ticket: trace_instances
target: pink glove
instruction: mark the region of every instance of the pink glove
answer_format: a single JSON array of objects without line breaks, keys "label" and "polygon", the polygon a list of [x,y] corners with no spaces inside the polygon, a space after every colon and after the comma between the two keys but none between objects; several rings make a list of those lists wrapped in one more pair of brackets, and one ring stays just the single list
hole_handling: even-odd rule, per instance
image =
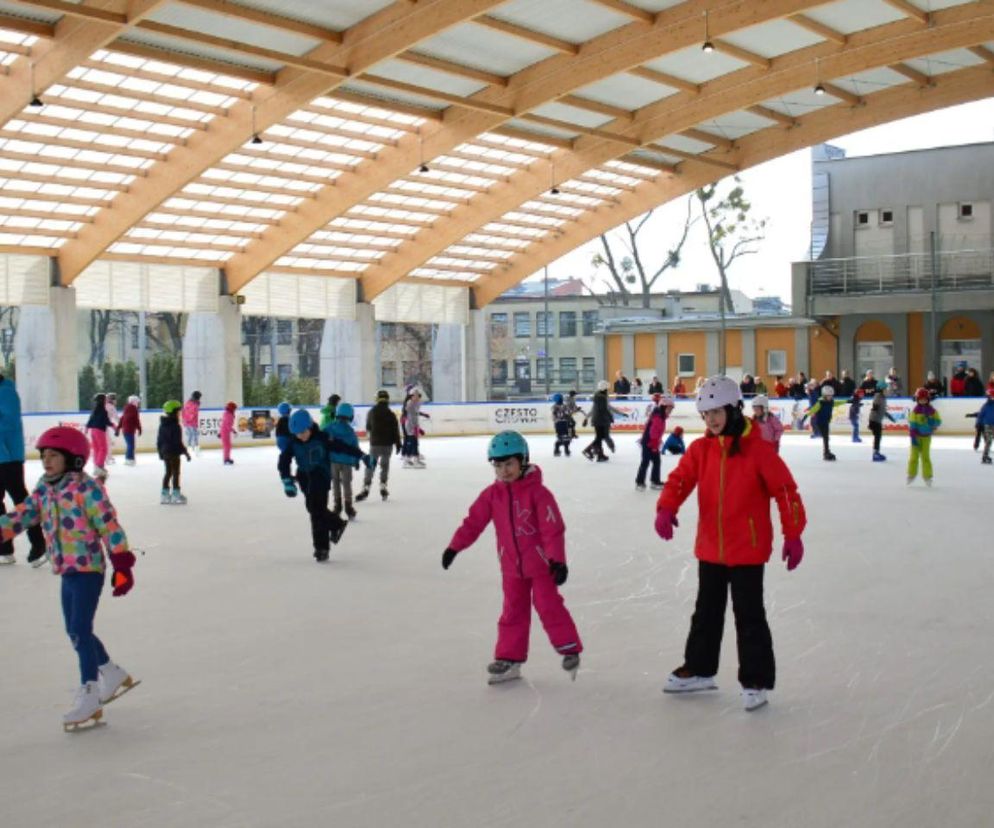
[{"label": "pink glove", "polygon": [[801,562],[804,552],[803,541],[799,538],[794,539],[788,539],[784,541],[782,555],[782,559],[787,562],[787,571],[793,571]]},{"label": "pink glove", "polygon": [[673,536],[673,527],[678,526],[678,521],[675,514],[668,509],[662,508],[657,513],[655,524],[655,530],[659,537],[667,541],[672,540]]}]

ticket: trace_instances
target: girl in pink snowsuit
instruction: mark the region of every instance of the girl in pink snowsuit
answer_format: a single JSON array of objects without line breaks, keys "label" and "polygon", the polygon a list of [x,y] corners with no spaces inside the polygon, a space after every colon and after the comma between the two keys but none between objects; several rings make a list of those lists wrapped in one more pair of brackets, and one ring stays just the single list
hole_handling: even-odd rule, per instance
[{"label": "girl in pink snowsuit", "polygon": [[234,463],[231,458],[232,438],[236,433],[234,425],[237,406],[235,402],[228,402],[221,418],[220,433],[219,435],[221,440],[223,452],[223,461],[225,465],[230,465]]},{"label": "girl in pink snowsuit", "polygon": [[488,667],[490,685],[520,677],[520,664],[527,660],[532,604],[536,609],[552,645],[563,657],[562,667],[575,679],[583,644],[558,589],[568,577],[564,544],[565,527],[554,496],[543,484],[540,468],[528,464],[528,445],[518,432],[506,431],[493,437],[487,454],[494,467],[497,480],[480,493],[443,554],[443,568],[448,569],[457,554],[473,544],[492,520],[496,532],[504,599],[493,663]]}]

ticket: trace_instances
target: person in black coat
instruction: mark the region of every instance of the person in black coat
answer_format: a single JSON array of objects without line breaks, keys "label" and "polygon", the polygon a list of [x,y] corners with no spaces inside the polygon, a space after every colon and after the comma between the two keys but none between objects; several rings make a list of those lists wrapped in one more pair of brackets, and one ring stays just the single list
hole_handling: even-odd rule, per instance
[{"label": "person in black coat", "polygon": [[[366,430],[370,445],[370,454],[375,460],[380,472],[380,493],[383,500],[388,499],[388,491],[387,487],[391,455],[393,451],[400,455],[403,445],[399,422],[395,413],[391,410],[389,392],[384,389],[377,393],[376,402],[368,412],[366,420]],[[356,497],[356,501],[363,501],[368,497],[374,476],[374,467],[366,467],[363,489]]]},{"label": "person in black coat", "polygon": [[190,454],[183,442],[183,434],[178,415],[183,405],[177,400],[171,400],[164,403],[157,438],[157,451],[164,464],[164,474],[161,491],[160,504],[187,504],[187,498],[181,493],[180,482],[180,458],[184,456],[190,461]]},{"label": "person in black coat", "polygon": [[587,459],[603,463],[609,459],[603,452],[603,443],[607,444],[613,454],[615,446],[610,434],[610,429],[614,413],[623,413],[610,406],[608,399],[608,388],[606,380],[598,384],[598,390],[592,397],[590,413],[583,425],[587,425],[588,419],[595,431],[595,438],[582,452]]},{"label": "person in black coat", "polygon": [[985,397],[985,386],[979,376],[977,369],[971,367],[966,370],[966,374],[964,382],[964,391],[963,396],[968,397]]}]

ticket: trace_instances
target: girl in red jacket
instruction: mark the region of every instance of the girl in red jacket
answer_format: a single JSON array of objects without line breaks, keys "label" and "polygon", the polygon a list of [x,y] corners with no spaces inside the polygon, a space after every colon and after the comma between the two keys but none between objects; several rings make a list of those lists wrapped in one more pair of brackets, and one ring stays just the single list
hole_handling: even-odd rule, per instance
[{"label": "girl in red jacket", "polygon": [[141,435],[142,430],[139,412],[140,398],[136,394],[129,397],[118,424],[118,431],[124,434],[126,449],[125,465],[135,466],[135,445],[136,435]]},{"label": "girl in red jacket", "polygon": [[651,473],[650,480],[652,488],[657,490],[662,488],[662,482],[660,476],[660,454],[663,436],[666,430],[667,417],[673,409],[674,405],[672,398],[665,397],[661,394],[655,394],[640,441],[641,445],[641,460],[636,477],[636,491],[644,491],[646,474],[651,464]]},{"label": "girl in red jacket", "polygon": [[698,493],[699,519],[694,552],[699,561],[698,595],[685,650],[685,661],[668,678],[663,692],[678,693],[715,689],[728,591],[730,587],[738,641],[739,677],[745,710],[753,710],[767,703],[766,693],[775,687],[775,664],[772,641],[763,603],[764,566],[771,556],[773,537],[769,500],[777,500],[784,540],[782,557],[792,571],[803,558],[801,535],[806,523],[804,508],[791,474],[772,446],[743,414],[739,385],[729,377],[715,376],[699,389],[696,405],[705,422],[706,436],[694,442],[667,480],[657,504],[656,531],[663,540],[672,540],[678,509],[696,486]]},{"label": "girl in red jacket", "polygon": [[517,431],[503,431],[490,440],[488,458],[494,467],[496,482],[485,488],[472,505],[460,528],[456,531],[442,557],[442,567],[447,570],[458,553],[473,544],[492,520],[496,532],[504,595],[503,611],[499,620],[494,660],[488,667],[489,685],[520,678],[520,664],[527,659],[532,604],[537,612],[553,646],[563,657],[562,666],[575,680],[582,644],[573,621],[558,590],[567,580],[568,570],[565,558],[565,527],[554,496],[543,486],[541,470],[530,464],[527,443]]}]

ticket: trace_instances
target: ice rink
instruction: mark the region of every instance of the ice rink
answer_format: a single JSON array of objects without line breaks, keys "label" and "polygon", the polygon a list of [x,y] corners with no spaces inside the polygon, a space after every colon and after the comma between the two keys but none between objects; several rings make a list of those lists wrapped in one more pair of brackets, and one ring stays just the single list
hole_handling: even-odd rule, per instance
[{"label": "ice rink", "polygon": [[[486,686],[500,605],[499,570],[491,531],[443,572],[439,556],[475,495],[492,480],[483,437],[424,440],[427,470],[392,469],[391,500],[368,499],[326,566],[314,563],[303,499],[286,500],[275,471],[275,447],[237,450],[232,468],[210,451],[182,467],[188,507],[158,505],[161,463],[149,454],[134,468],[112,465],[108,487],[133,546],[143,548],[132,594],[113,600],[105,589],[96,628],[112,656],[144,683],[105,710],[105,727],[64,735],[60,723],[78,680],[77,661],[62,628],[57,578],[25,565],[26,539],[16,541],[18,565],[0,568],[0,621],[3,631],[0,826],[212,826],[543,826],[970,827],[994,825],[994,543],[994,468],[981,465],[968,438],[935,438],[935,487],[905,486],[908,437],[885,435],[886,464],[871,464],[869,442],[856,446],[837,433],[835,464],[822,462],[819,441],[787,436],[783,453],[798,481],[809,516],[803,565],[788,575],[776,554],[767,572],[767,602],[778,663],[778,684],[767,707],[749,714],[740,709],[731,611],[728,615],[718,692],[675,698],[659,692],[668,672],[680,664],[696,589],[694,497],[682,508],[674,542],[665,545],[653,532],[655,494],[634,492],[635,435],[623,435],[609,464],[551,457],[552,438],[530,438],[532,453],[566,518],[570,577],[563,591],[587,647],[577,681],[570,683],[536,619],[524,681]],[[41,465],[30,462],[29,483],[37,479]]]}]

